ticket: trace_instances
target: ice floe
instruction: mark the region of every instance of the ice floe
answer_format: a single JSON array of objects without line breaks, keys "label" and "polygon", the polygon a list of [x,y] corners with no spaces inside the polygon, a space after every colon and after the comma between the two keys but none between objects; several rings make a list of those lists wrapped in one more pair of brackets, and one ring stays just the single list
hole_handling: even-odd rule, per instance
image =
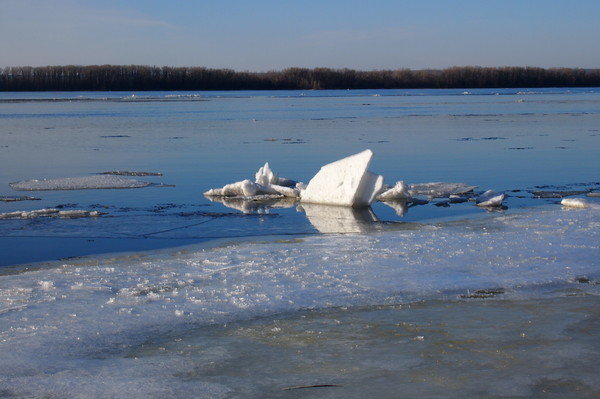
[{"label": "ice floe", "polygon": [[106,214],[106,213],[93,210],[61,210],[54,208],[44,208],[44,209],[25,211],[17,211],[4,213],[0,213],[0,219],[32,219],[42,217],[76,218],[91,217],[97,217]]},{"label": "ice floe", "polygon": [[565,207],[576,208],[596,208],[596,209],[600,208],[600,204],[593,202],[587,200],[582,198],[563,198],[561,201],[561,205]]},{"label": "ice floe", "polygon": [[369,206],[383,187],[383,177],[367,171],[373,155],[372,150],[367,150],[323,166],[320,170],[311,180],[301,195],[301,202],[358,207]]},{"label": "ice floe", "polygon": [[29,196],[0,196],[0,201],[5,202],[10,202],[25,201],[36,200],[40,200],[40,198],[33,197]]},{"label": "ice floe", "polygon": [[107,175],[128,176],[137,176],[141,177],[146,176],[163,176],[163,174],[159,172],[153,172],[133,171],[118,170],[116,171],[109,171],[98,173],[101,175]]},{"label": "ice floe", "polygon": [[115,189],[138,188],[149,186],[152,183],[143,181],[111,175],[94,175],[90,176],[86,176],[51,179],[40,179],[26,180],[8,184],[12,189],[20,191],[38,191],[61,190],[103,189]]},{"label": "ice floe", "polygon": [[493,190],[488,190],[476,198],[476,205],[483,207],[498,207],[502,206],[502,203],[505,197],[505,193],[498,193]]},{"label": "ice floe", "polygon": [[412,198],[413,197],[421,195],[433,198],[446,198],[451,195],[455,195],[471,193],[478,186],[473,186],[462,183],[440,182],[432,182],[430,183],[420,183],[410,184],[408,187],[408,192]]}]

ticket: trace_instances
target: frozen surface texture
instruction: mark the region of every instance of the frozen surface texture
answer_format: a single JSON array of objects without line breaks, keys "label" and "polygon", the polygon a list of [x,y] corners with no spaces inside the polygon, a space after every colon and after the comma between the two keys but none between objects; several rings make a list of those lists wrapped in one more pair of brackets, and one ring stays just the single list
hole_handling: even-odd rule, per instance
[{"label": "frozen surface texture", "polygon": [[408,187],[408,191],[411,197],[422,195],[434,198],[443,198],[448,197],[451,195],[465,194],[471,192],[478,187],[472,186],[462,183],[434,182],[429,183],[420,183],[410,184]]},{"label": "frozen surface texture", "polygon": [[[470,291],[493,288],[508,300],[535,298],[541,287],[569,284],[582,276],[596,282],[600,263],[600,210],[590,209],[540,211],[418,227],[380,234],[356,235],[330,235],[252,244],[227,245],[212,249],[189,248],[166,253],[121,255],[115,258],[82,258],[24,270],[7,269],[0,277],[0,392],[17,397],[116,397],[127,393],[129,397],[227,397],[227,391],[241,381],[236,354],[248,344],[222,352],[232,336],[220,339],[206,331],[197,347],[190,347],[185,341],[212,325],[237,322],[310,309],[408,303],[430,299],[456,299]],[[397,331],[404,323],[377,332],[390,349],[402,339],[427,345],[434,333],[420,333],[408,324],[406,337]],[[308,350],[321,333],[303,326],[307,340],[294,341],[294,335],[283,335],[293,349]],[[297,372],[283,369],[273,374],[278,386],[300,385],[285,379]],[[243,356],[244,371],[265,366],[264,361]],[[355,226],[360,217],[334,214],[318,209]],[[357,336],[354,330],[337,338],[342,342]],[[448,344],[470,346],[468,337],[461,339]],[[447,301],[440,315],[455,308]],[[273,338],[281,326],[274,325],[269,332]],[[439,349],[434,342],[431,347],[423,346],[423,351]],[[558,289],[550,289],[548,295],[562,295]],[[381,362],[383,358],[369,356],[370,362]],[[319,329],[336,332],[327,324]],[[405,322],[415,320],[409,313]],[[336,320],[326,318],[325,324]],[[355,212],[350,208],[335,208]],[[307,215],[314,211],[307,207]]]},{"label": "frozen surface texture", "polygon": [[25,211],[19,211],[0,213],[0,219],[33,219],[41,217],[53,217],[70,218],[93,217],[98,217],[105,213],[93,210],[61,210],[53,208],[44,208],[44,209]]},{"label": "frozen surface texture", "polygon": [[368,168],[373,154],[370,149],[323,166],[317,174],[312,178],[307,187],[302,193],[301,202],[359,207],[370,205],[383,186],[383,177],[369,172]]},{"label": "frozen surface texture", "polygon": [[138,180],[112,175],[95,175],[91,176],[86,176],[65,178],[53,179],[39,179],[28,180],[10,183],[10,187],[15,190],[26,191],[70,190],[93,189],[115,189],[138,188],[149,186],[151,183]]}]

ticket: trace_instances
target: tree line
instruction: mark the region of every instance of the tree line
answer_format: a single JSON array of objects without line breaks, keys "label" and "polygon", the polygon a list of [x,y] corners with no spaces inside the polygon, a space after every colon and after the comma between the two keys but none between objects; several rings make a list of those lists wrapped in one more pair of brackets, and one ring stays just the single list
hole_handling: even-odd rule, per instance
[{"label": "tree line", "polygon": [[309,68],[290,68],[279,71],[259,72],[241,72],[228,69],[213,69],[202,67],[165,67],[134,65],[93,65],[87,66],[68,65],[36,67],[7,67],[0,69],[0,91],[126,91],[183,90],[292,90],[347,89],[399,89],[422,88],[499,88],[522,87],[589,87],[600,86],[600,69],[517,67],[454,67],[438,70],[412,70],[408,69],[361,71],[349,69]]}]

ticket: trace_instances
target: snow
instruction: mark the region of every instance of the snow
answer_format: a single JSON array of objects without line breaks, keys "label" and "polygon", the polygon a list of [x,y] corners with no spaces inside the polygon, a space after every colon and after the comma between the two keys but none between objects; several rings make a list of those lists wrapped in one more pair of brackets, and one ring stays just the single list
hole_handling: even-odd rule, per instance
[{"label": "snow", "polygon": [[464,194],[472,192],[478,186],[471,186],[464,183],[436,182],[429,183],[422,183],[410,184],[408,187],[408,191],[411,197],[422,195],[434,198],[446,198],[452,195]]},{"label": "snow", "polygon": [[139,188],[149,186],[151,183],[119,176],[109,175],[95,175],[91,176],[87,176],[52,179],[37,179],[21,181],[9,184],[14,190],[23,191],[67,190],[96,189],[114,189]]},{"label": "snow", "polygon": [[488,190],[476,198],[476,205],[483,207],[498,207],[502,206],[502,203],[506,195],[502,193],[497,193],[493,190]]},{"label": "snow", "polygon": [[302,191],[301,202],[357,207],[369,206],[383,187],[383,177],[369,172],[368,168],[373,155],[372,150],[366,150],[323,166],[308,184],[306,190]]}]

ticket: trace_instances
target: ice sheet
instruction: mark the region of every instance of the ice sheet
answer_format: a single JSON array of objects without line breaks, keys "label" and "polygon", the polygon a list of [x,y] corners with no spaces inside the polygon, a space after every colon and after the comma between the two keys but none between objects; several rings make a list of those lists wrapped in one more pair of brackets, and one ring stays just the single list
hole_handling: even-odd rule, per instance
[{"label": "ice sheet", "polygon": [[20,181],[8,184],[15,190],[24,191],[70,190],[95,189],[115,189],[138,188],[149,186],[151,183],[133,179],[112,175],[94,175],[87,176],[52,179],[37,179]]},{"label": "ice sheet", "polygon": [[[189,380],[173,373],[166,373],[154,357],[144,360],[135,356],[113,356],[133,346],[142,349],[149,336],[158,341],[162,334],[184,335],[190,328],[306,309],[410,302],[431,298],[458,298],[469,290],[500,287],[506,291],[505,296],[526,296],[539,285],[573,281],[583,276],[597,281],[600,255],[600,209],[562,210],[558,207],[548,211],[538,211],[459,222],[423,226],[402,231],[365,235],[331,235],[253,244],[226,245],[212,249],[186,249],[167,253],[123,255],[115,258],[84,258],[61,262],[53,266],[6,273],[0,276],[0,347],[0,388],[26,396],[71,396],[75,393],[90,396],[109,397],[126,392],[133,398],[177,394],[187,397],[196,395],[225,396],[227,389],[215,380],[202,380],[190,385]],[[187,373],[185,357],[168,358],[169,367]],[[210,360],[210,353],[201,355]]]}]

